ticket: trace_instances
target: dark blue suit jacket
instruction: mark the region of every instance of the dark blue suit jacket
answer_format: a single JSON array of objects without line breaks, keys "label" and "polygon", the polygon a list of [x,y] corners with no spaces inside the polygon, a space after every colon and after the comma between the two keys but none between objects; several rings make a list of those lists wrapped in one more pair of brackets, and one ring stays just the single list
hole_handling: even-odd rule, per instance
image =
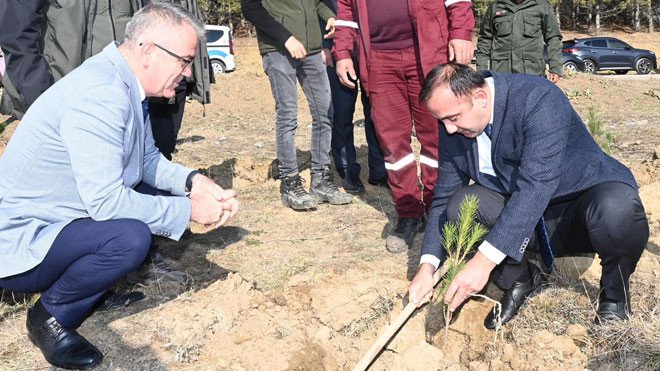
[{"label": "dark blue suit jacket", "polygon": [[441,243],[441,232],[446,219],[446,206],[448,198],[472,180],[492,190],[511,197],[485,240],[510,257],[520,261],[535,227],[549,204],[572,199],[582,191],[601,183],[611,181],[623,182],[637,188],[634,178],[629,169],[603,152],[596,143],[562,91],[544,78],[521,74],[501,74],[485,70],[481,76],[493,77],[495,90],[492,141],[492,163],[498,181],[489,181],[479,171],[477,141],[458,134],[448,135],[440,121],[440,128],[438,181],[435,186],[433,203],[430,211],[421,254],[431,254],[443,261],[446,253]]}]

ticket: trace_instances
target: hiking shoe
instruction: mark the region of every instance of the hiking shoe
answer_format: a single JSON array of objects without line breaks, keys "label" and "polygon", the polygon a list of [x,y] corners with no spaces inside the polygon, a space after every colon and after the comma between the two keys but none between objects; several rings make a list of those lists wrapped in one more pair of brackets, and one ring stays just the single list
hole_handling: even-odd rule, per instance
[{"label": "hiking shoe", "polygon": [[341,192],[334,184],[332,180],[332,175],[329,168],[325,168],[322,172],[313,172],[311,175],[311,180],[310,193],[317,201],[324,202],[329,202],[330,204],[337,205],[347,204],[351,202],[352,198],[350,194]]},{"label": "hiking shoe", "polygon": [[415,235],[424,228],[424,217],[419,217],[417,218],[399,218],[396,227],[390,233],[386,241],[386,249],[392,253],[400,253],[409,249],[412,245]]},{"label": "hiking shoe", "polygon": [[365,188],[364,185],[359,178],[354,178],[354,179],[347,177],[343,179],[343,187],[346,192],[351,193],[361,193],[365,192]]},{"label": "hiking shoe", "polygon": [[309,194],[305,190],[301,184],[305,181],[297,174],[292,176],[290,175],[281,178],[280,191],[283,205],[290,207],[295,210],[300,210],[313,209],[317,207],[317,201]]},{"label": "hiking shoe", "polygon": [[385,177],[376,179],[369,178],[368,181],[369,184],[375,186],[390,189],[390,187],[388,183],[388,178],[386,175]]},{"label": "hiking shoe", "polygon": [[148,286],[156,282],[170,282],[180,284],[186,286],[192,281],[190,277],[187,273],[175,269],[165,262],[161,254],[153,248],[143,263],[137,270],[127,275],[126,280],[132,284],[140,284]]}]

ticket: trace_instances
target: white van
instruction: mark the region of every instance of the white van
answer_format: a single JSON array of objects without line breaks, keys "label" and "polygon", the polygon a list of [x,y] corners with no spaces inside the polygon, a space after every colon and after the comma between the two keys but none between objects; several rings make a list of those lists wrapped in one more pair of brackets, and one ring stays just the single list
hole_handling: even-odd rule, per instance
[{"label": "white van", "polygon": [[232,34],[230,28],[226,26],[205,25],[208,53],[212,69],[214,74],[220,74],[236,70],[235,60],[234,59]]}]

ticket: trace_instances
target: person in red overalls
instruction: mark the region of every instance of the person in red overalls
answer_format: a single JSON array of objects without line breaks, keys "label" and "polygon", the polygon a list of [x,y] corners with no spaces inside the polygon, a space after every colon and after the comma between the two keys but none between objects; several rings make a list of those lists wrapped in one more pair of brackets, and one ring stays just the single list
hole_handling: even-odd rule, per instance
[{"label": "person in red overalls", "polygon": [[[398,218],[396,225],[387,238],[386,247],[390,252],[396,253],[405,251],[411,247],[415,234],[424,228],[424,220],[432,201],[433,187],[437,179],[437,165],[438,123],[418,100],[424,78],[434,66],[452,60],[466,64],[471,61],[474,50],[472,39],[474,18],[470,0],[338,0],[338,8],[333,53],[336,61],[336,70],[341,83],[352,88],[356,75],[351,55],[357,42],[359,73],[372,105],[372,114],[378,138],[384,153],[386,167]],[[411,134],[414,129],[416,136],[421,144],[420,161],[422,190],[420,191],[416,160],[411,147]]]}]

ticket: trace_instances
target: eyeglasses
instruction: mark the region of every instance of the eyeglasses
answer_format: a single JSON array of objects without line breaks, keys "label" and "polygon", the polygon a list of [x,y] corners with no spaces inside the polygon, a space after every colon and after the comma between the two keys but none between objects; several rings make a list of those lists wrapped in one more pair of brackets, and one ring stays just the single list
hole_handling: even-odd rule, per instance
[{"label": "eyeglasses", "polygon": [[[156,43],[151,42],[153,43],[152,44],[166,53],[184,63],[183,68],[184,69],[186,69],[193,61],[193,59],[190,59],[182,57],[172,52]],[[137,45],[142,46],[143,44],[144,43],[140,43]]]}]

